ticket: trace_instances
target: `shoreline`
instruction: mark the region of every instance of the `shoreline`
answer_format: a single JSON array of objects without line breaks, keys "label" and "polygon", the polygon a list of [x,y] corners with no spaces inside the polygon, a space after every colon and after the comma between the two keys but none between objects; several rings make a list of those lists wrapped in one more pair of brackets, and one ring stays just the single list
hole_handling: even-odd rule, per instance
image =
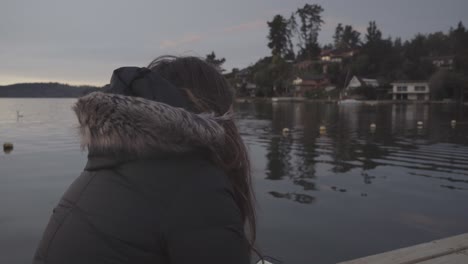
[{"label": "shoreline", "polygon": [[[290,103],[307,102],[314,102],[334,104],[338,104],[340,100],[336,99],[310,99],[298,97],[258,97],[260,98],[252,97],[240,97],[236,99],[236,103],[241,103],[264,102],[281,103],[286,102]],[[346,104],[364,104],[369,105],[392,104],[462,104],[468,106],[468,102],[464,102],[462,103],[454,101],[440,101],[432,100],[418,101],[419,100],[412,101],[407,101],[385,100],[356,100],[355,102],[351,102]]]},{"label": "shoreline", "polygon": [[[298,97],[239,97],[235,99],[236,103],[247,103],[260,102],[283,103],[298,103],[311,102],[333,104],[339,104],[340,100],[336,99],[310,99]],[[464,102],[462,103],[454,101],[438,101],[434,100],[420,101],[416,100],[412,101],[382,100],[358,100],[351,102],[345,104],[351,105],[358,104],[373,105],[396,104],[446,104],[444,105],[460,104],[468,106],[468,102]],[[77,99],[81,97],[66,96],[62,97],[25,97],[0,97],[0,99]]]}]

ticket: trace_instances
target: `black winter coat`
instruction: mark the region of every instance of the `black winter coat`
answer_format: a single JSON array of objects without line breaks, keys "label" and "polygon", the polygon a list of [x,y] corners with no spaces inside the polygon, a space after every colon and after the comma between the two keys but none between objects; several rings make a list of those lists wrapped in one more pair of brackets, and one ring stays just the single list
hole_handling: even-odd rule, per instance
[{"label": "black winter coat", "polygon": [[115,160],[91,156],[85,170],[64,195],[53,214],[37,252],[34,263],[45,263],[49,264],[70,263],[90,264],[121,263],[155,264],[160,263],[249,263],[248,251],[243,232],[243,227],[239,212],[234,202],[231,189],[223,172],[216,168],[204,159],[191,156],[177,156],[168,158],[151,159],[122,163]]},{"label": "black winter coat", "polygon": [[101,93],[94,93],[80,99],[74,109],[78,116],[83,145],[90,148],[89,160],[84,171],[68,189],[55,209],[34,257],[34,264],[92,264],[121,263],[144,264],[173,263],[238,264],[249,263],[249,251],[245,236],[240,212],[234,201],[232,189],[225,173],[209,161],[202,149],[221,146],[223,130],[218,123],[223,117],[193,114],[183,109],[136,97]]}]

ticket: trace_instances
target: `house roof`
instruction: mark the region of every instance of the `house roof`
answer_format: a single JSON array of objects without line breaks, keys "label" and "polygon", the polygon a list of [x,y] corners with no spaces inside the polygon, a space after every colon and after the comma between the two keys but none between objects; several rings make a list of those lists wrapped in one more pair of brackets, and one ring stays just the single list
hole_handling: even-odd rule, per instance
[{"label": "house roof", "polygon": [[236,76],[242,77],[246,76],[250,74],[251,70],[250,68],[246,68],[239,70],[236,74]]},{"label": "house roof", "polygon": [[376,79],[367,78],[361,77],[357,77],[361,83],[369,84],[370,83],[375,83],[379,84],[378,80]]},{"label": "house roof", "polygon": [[312,65],[316,64],[320,64],[323,63],[319,60],[303,60],[305,61],[301,61],[294,64],[294,67],[301,69],[306,68]]},{"label": "house roof", "polygon": [[390,84],[407,84],[412,83],[410,84],[415,83],[429,83],[429,81],[425,80],[396,80],[398,81],[394,81]]},{"label": "house roof", "polygon": [[354,75],[353,78],[350,79],[347,85],[347,88],[350,87],[351,83],[353,79],[357,79],[361,86],[365,85],[367,86],[371,86],[375,87],[380,85],[380,84],[377,79],[364,78],[356,75]]},{"label": "house roof", "polygon": [[296,76],[304,81],[311,81],[322,80],[327,78],[327,76],[321,74],[317,74],[306,73]]},{"label": "house roof", "polygon": [[447,55],[445,56],[431,56],[425,57],[422,59],[433,60],[431,61],[438,60],[450,60],[455,58],[455,56],[451,55]]},{"label": "house roof", "polygon": [[321,52],[321,56],[339,56],[343,54],[344,53],[352,52],[354,51],[358,51],[358,49],[348,48],[342,48],[340,49],[334,49],[324,50]]}]

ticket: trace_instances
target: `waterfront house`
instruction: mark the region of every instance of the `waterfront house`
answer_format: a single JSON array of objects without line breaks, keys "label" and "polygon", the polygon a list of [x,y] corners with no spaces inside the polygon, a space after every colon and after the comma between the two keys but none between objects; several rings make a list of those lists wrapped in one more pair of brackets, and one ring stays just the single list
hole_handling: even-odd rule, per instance
[{"label": "waterfront house", "polygon": [[310,68],[312,65],[313,67],[314,61],[310,60],[303,60],[305,61],[301,61],[295,64],[294,65],[295,68],[299,70],[306,70]]},{"label": "waterfront house", "polygon": [[293,80],[294,92],[294,97],[306,97],[307,94],[314,91],[325,88],[325,87],[329,86],[330,82],[328,78],[324,75],[303,74],[305,75],[298,76]]},{"label": "waterfront house", "polygon": [[[377,79],[375,79],[363,78],[355,75],[349,82],[347,86],[345,87],[344,91],[341,92],[340,96],[348,98],[354,89],[358,88],[363,87],[371,87],[377,89],[380,85]],[[358,99],[366,99],[359,95],[354,95],[349,98]]]},{"label": "waterfront house", "polygon": [[345,49],[334,49],[326,50],[322,51],[320,55],[320,59],[322,62],[341,63],[342,63],[343,59],[348,58],[355,56],[358,52],[358,49],[347,48]]},{"label": "waterfront house", "polygon": [[255,97],[258,89],[258,86],[256,84],[248,82],[245,83],[245,88],[247,92],[251,97]]},{"label": "waterfront house", "polygon": [[442,69],[446,69],[450,70],[453,69],[455,61],[455,57],[453,56],[431,56],[433,57],[428,57],[422,58],[432,63],[435,67]]},{"label": "waterfront house", "polygon": [[379,83],[377,79],[362,78],[357,76],[353,76],[353,77],[350,81],[345,89],[349,91],[359,87],[378,87],[379,85]]},{"label": "waterfront house", "polygon": [[247,81],[248,76],[251,75],[251,71],[250,68],[244,68],[246,69],[239,70],[239,71],[235,73],[234,77],[238,82],[242,83],[246,83]]},{"label": "waterfront house", "polygon": [[426,101],[430,99],[430,89],[429,85],[427,81],[396,81],[391,84],[392,86],[392,92],[391,90],[393,100],[407,100],[414,101],[418,100],[422,101]]},{"label": "waterfront house", "polygon": [[235,87],[238,92],[241,96],[246,96],[255,97],[258,91],[258,86],[255,84],[246,80],[247,79],[243,79],[235,84]]},{"label": "waterfront house", "polygon": [[253,97],[257,94],[258,90],[258,86],[250,81],[251,78],[249,78],[252,74],[250,68],[246,68],[241,70],[237,71],[233,74],[232,84],[236,89],[239,95],[242,96],[249,96]]}]

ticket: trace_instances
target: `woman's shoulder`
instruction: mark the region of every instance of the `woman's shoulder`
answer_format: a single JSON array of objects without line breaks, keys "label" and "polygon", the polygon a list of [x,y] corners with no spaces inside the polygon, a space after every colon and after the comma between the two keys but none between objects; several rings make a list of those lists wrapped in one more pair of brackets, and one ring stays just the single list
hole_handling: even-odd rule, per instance
[{"label": "woman's shoulder", "polygon": [[227,226],[231,226],[242,227],[242,223],[240,211],[235,201],[233,191],[227,175],[222,169],[208,161],[198,161],[199,166],[194,166],[186,164],[186,173],[181,177],[177,190],[174,191],[170,204],[167,217],[169,227],[180,229],[181,228],[207,228]]},{"label": "woman's shoulder", "polygon": [[139,160],[134,161],[123,164],[117,168],[113,169],[113,171],[122,175],[130,181],[145,185],[164,185],[173,192],[198,192],[225,188],[230,189],[230,184],[227,175],[223,169],[216,165],[204,156],[199,156],[193,155],[191,156],[170,156],[162,158]]},{"label": "woman's shoulder", "polygon": [[230,185],[228,177],[224,170],[206,158],[198,157],[194,157],[194,158],[167,163],[166,166],[170,167],[171,173],[166,174],[165,177],[177,178],[179,185],[179,191],[183,192],[198,193],[205,193],[211,191],[216,191],[223,190],[230,191]]}]

